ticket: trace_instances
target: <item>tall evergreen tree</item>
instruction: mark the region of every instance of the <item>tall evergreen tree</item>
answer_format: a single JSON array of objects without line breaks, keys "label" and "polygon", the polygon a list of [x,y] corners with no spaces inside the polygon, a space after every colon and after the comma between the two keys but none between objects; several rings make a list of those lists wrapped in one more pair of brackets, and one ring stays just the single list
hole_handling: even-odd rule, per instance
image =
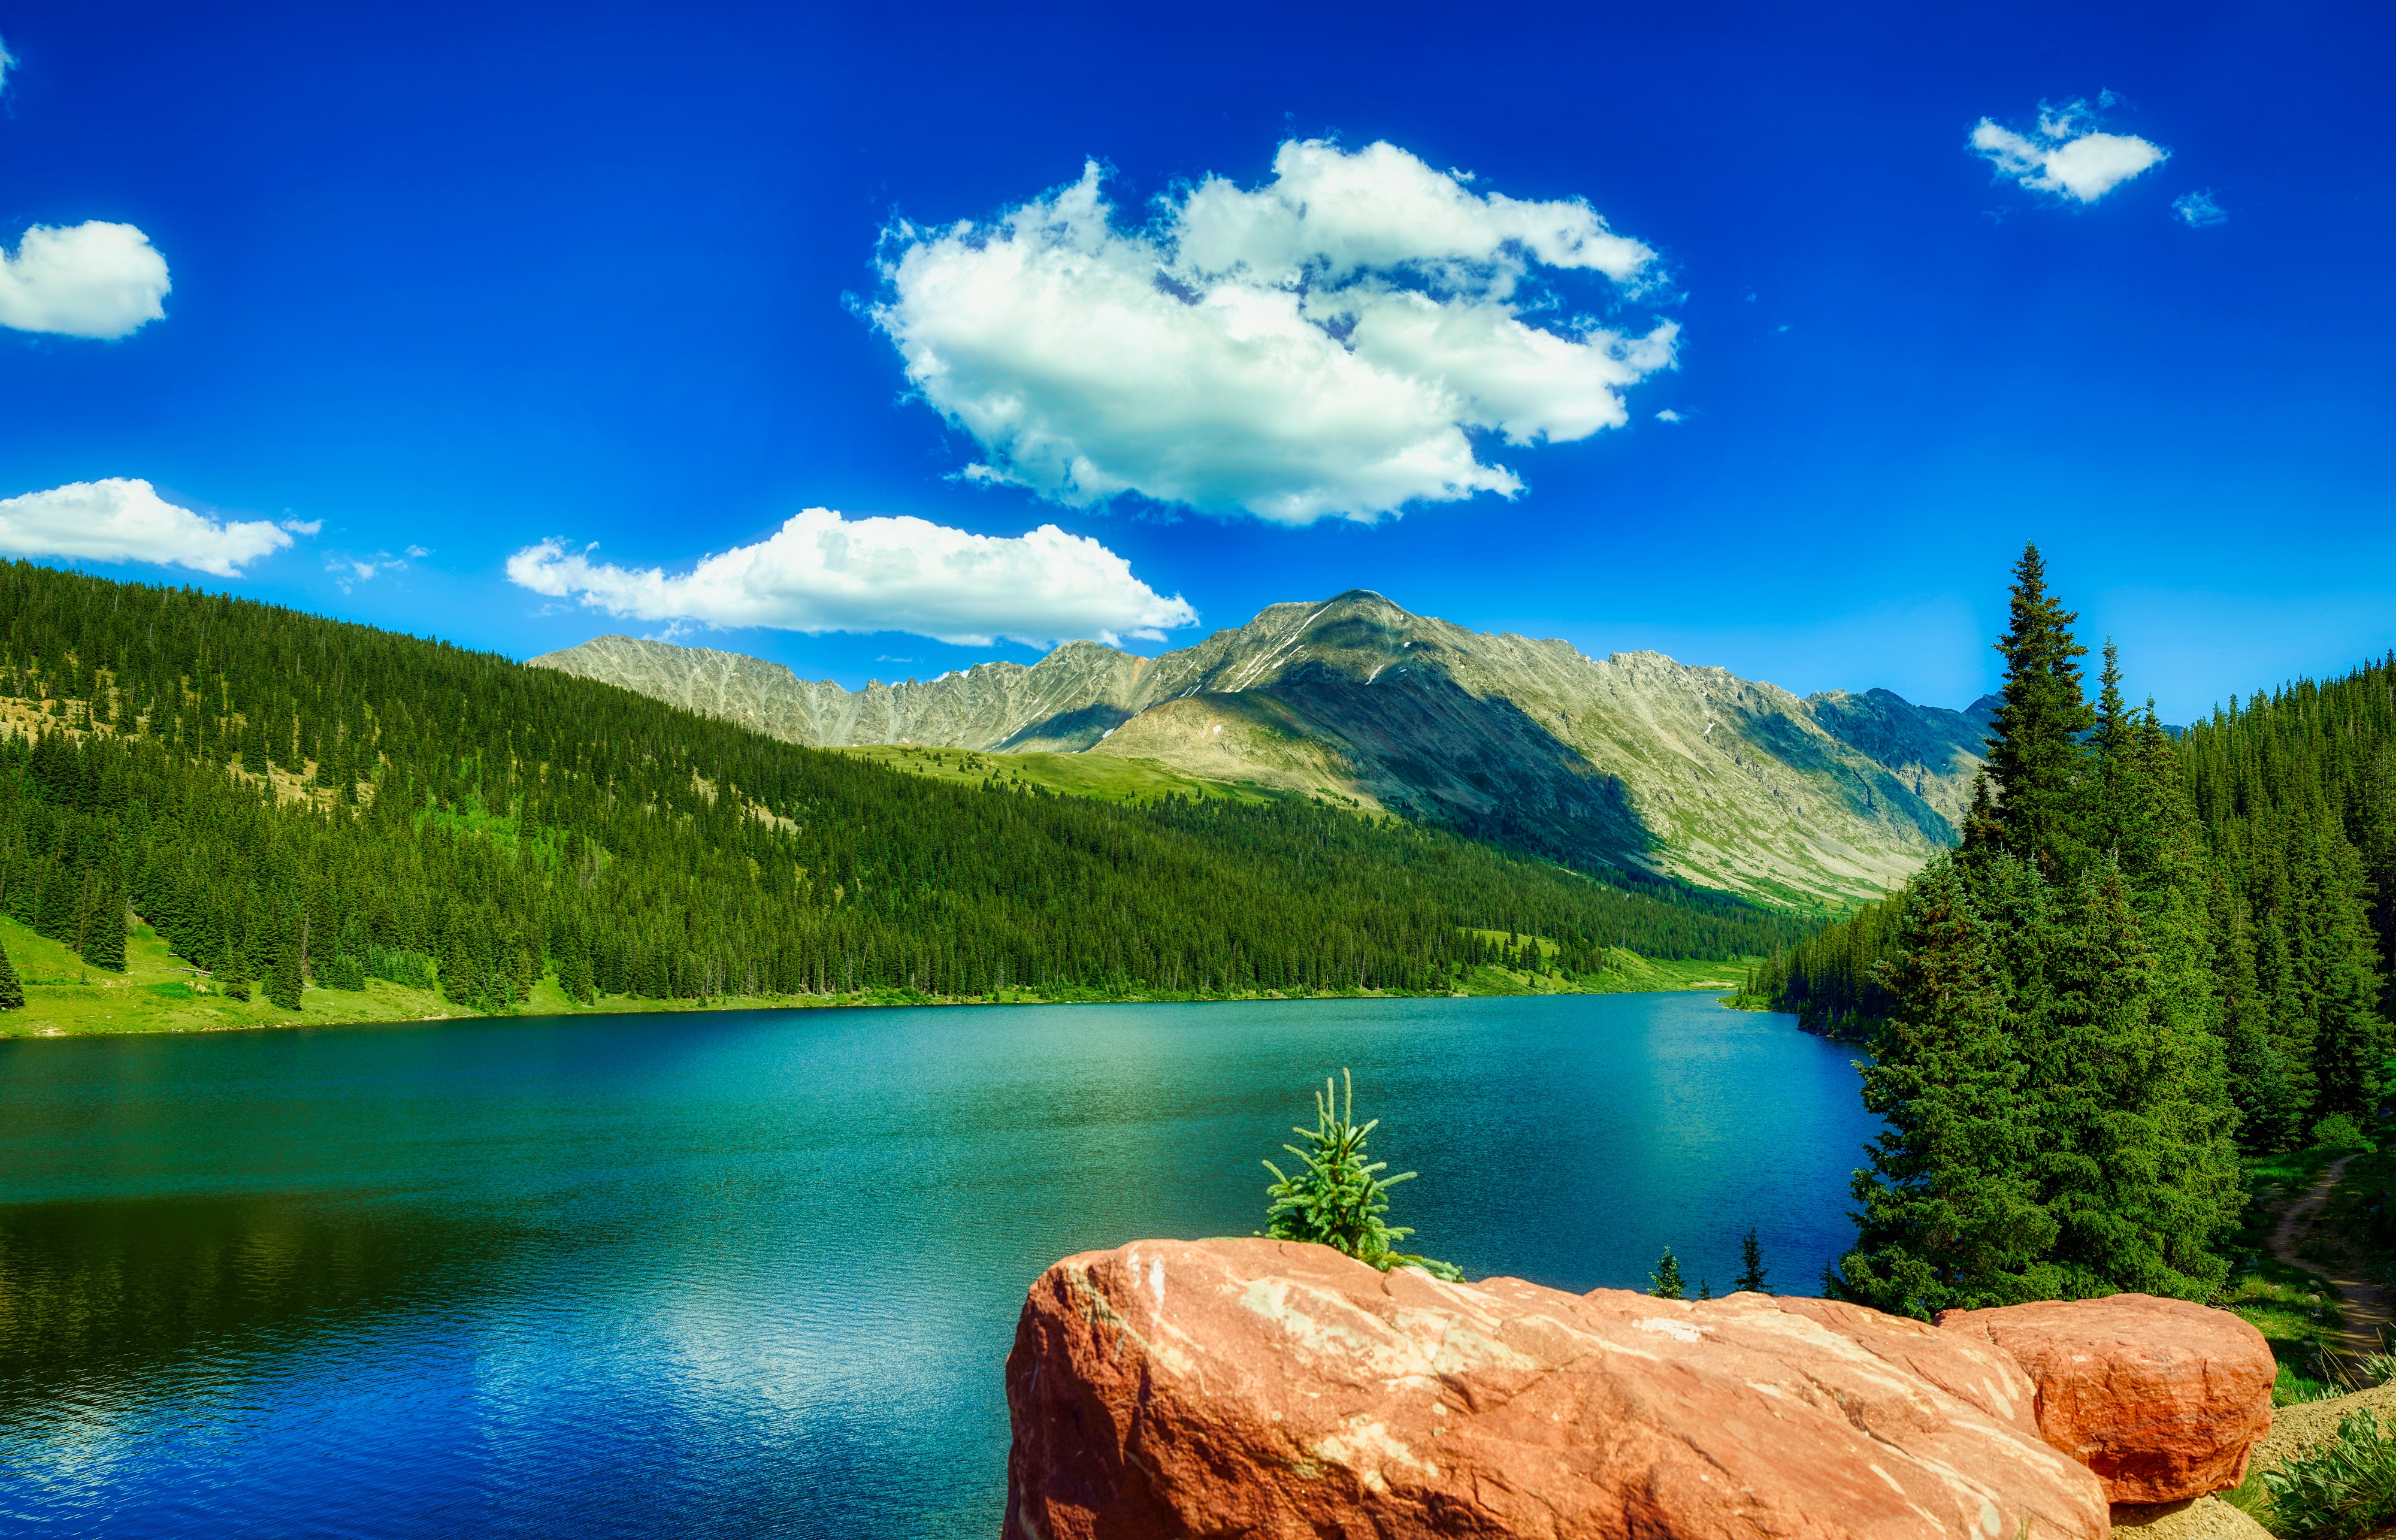
[{"label": "tall evergreen tree", "polygon": [[2163,964],[2132,905],[2129,883],[2110,857],[2083,880],[2072,935],[2058,961],[2059,987],[2032,1063],[2039,1148],[2035,1162],[2043,1205],[2059,1228],[2051,1255],[2057,1272],[2042,1291],[2074,1297],[2126,1290],[2193,1299],[2207,1298],[2227,1272],[2213,1248],[2234,1225],[2245,1200],[2229,1135],[2231,1120],[2216,1063],[2217,1042],[2197,1025],[2176,1020],[2159,978]]},{"label": "tall evergreen tree", "polygon": [[301,1009],[304,983],[302,963],[297,945],[286,944],[277,949],[266,971],[263,982],[265,995],[271,1002],[286,1010],[298,1011]]},{"label": "tall evergreen tree", "polygon": [[19,1009],[24,1007],[25,1000],[21,981],[12,961],[7,957],[5,948],[0,948],[0,1011]]},{"label": "tall evergreen tree", "polygon": [[1970,847],[2011,854],[2035,865],[2050,881],[2079,867],[2085,850],[2084,738],[2096,723],[2084,697],[2078,659],[2087,653],[2070,633],[2077,615],[2065,610],[2045,589],[2043,562],[2032,544],[2017,564],[2010,601],[2010,629],[1996,645],[2005,661],[2005,672],[1985,756],[1990,793],[1985,812],[1977,808]]},{"label": "tall evergreen tree", "polygon": [[90,965],[106,971],[123,973],[126,967],[126,907],[124,890],[113,874],[103,874],[99,883],[92,911],[87,922],[82,954]]},{"label": "tall evergreen tree", "polygon": [[1858,1241],[1824,1280],[1828,1293],[1881,1309],[1926,1319],[1943,1308],[2012,1303],[2041,1294],[2030,1274],[2056,1237],[2056,1221],[2041,1207],[2031,1171],[2034,1126],[2022,1096],[2026,1069],[2009,1032],[2006,990],[1990,927],[1978,912],[1963,870],[1942,856],[1914,879],[1903,912],[1897,954],[1882,970],[1896,1013],[1864,1077],[1864,1104],[1888,1125],[1867,1148],[1870,1169],[1855,1174]]}]

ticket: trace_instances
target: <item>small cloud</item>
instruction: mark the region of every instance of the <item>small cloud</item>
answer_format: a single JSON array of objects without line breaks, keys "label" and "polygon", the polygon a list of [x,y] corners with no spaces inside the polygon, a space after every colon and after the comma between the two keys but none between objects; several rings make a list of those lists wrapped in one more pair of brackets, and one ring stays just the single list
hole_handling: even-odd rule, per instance
[{"label": "small cloud", "polygon": [[1683,415],[1672,409],[1668,408],[1657,411],[1655,415],[1657,420],[1667,423],[1676,424],[1684,420]]},{"label": "small cloud", "polygon": [[554,538],[520,550],[507,560],[507,576],[517,585],[552,597],[579,596],[582,604],[616,616],[725,627],[760,626],[809,633],[902,631],[957,644],[985,646],[1002,636],[1037,644],[1068,638],[1162,640],[1163,631],[1196,624],[1198,613],[1179,596],[1164,596],[1135,576],[1126,561],[1097,541],[1047,524],[1015,538],[982,536],[910,517],[850,517],[818,507],[794,515],[766,539],[703,558],[684,574],[605,564]]},{"label": "small cloud", "polygon": [[1781,324],[1776,326],[1775,331],[1776,335],[1788,333],[1791,328],[1790,324]]},{"label": "small cloud", "polygon": [[292,543],[292,537],[267,521],[223,522],[164,501],[148,482],[140,479],[108,478],[0,499],[0,554],[180,566],[223,578],[240,578],[244,566]]},{"label": "small cloud", "polygon": [[890,655],[877,655],[876,662],[912,663],[916,660],[911,657],[898,657]]},{"label": "small cloud", "polygon": [[279,527],[290,533],[304,537],[313,537],[320,533],[322,528],[322,520],[301,521],[290,517],[278,522]]},{"label": "small cloud", "polygon": [[433,553],[431,550],[418,545],[412,544],[405,548],[404,554],[407,559],[422,559]]},{"label": "small cloud", "polygon": [[2172,207],[2176,217],[2190,228],[2202,228],[2224,222],[2230,217],[2208,190],[2190,192],[2174,201]]},{"label": "small cloud", "polygon": [[18,60],[7,50],[4,42],[0,42],[0,91],[5,91],[8,74],[18,65]]},{"label": "small cloud", "polygon": [[167,265],[141,231],[129,224],[90,221],[73,227],[34,226],[27,230],[12,254],[0,247],[0,326],[24,331],[105,339],[124,337],[165,314],[161,302],[171,287]]},{"label": "small cloud", "polygon": [[352,593],[354,584],[370,580],[381,573],[406,570],[408,564],[406,559],[393,557],[386,550],[365,557],[341,552],[327,557],[325,570],[333,577],[336,586],[345,594]]},{"label": "small cloud", "polygon": [[[2103,132],[2096,127],[2094,113],[2085,100],[2076,100],[2059,109],[2042,105],[2036,126],[2028,135],[2010,130],[1985,117],[1971,130],[1971,149],[2025,188],[2090,204],[2169,157],[2169,151],[2139,137]],[[2106,91],[2099,95],[2099,106],[2110,106],[2119,99]]]}]

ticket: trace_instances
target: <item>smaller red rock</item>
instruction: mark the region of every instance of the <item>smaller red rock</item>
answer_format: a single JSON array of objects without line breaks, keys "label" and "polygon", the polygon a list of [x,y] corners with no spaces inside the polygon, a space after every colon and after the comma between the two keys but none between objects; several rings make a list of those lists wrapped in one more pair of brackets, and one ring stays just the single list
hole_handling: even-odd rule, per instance
[{"label": "smaller red rock", "polygon": [[2270,1428],[2275,1361],[2259,1331],[2233,1314],[2178,1300],[2126,1293],[2099,1299],[2045,1302],[1940,1314],[1938,1327],[1990,1342],[2018,1362],[2035,1385],[2038,1430],[2048,1444],[2086,1465],[2101,1479],[2111,1504],[2173,1503],[2236,1486],[2244,1478],[2250,1448]]}]

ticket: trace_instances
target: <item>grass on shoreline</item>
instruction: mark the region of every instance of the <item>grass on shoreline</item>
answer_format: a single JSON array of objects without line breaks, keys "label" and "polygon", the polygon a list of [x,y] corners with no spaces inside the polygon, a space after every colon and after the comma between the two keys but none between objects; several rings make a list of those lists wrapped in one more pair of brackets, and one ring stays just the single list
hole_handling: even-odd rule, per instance
[{"label": "grass on shoreline", "polygon": [[[127,944],[127,970],[120,976],[91,968],[69,949],[7,917],[0,917],[0,938],[24,984],[26,1008],[0,1014],[0,1038],[225,1030],[274,1027],[353,1025],[455,1018],[482,1015],[449,1002],[435,990],[415,989],[376,978],[364,992],[309,988],[297,1013],[273,1005],[254,985],[250,1002],[234,1001],[170,952],[150,926],[139,923]],[[1373,989],[1297,996],[1270,991],[1250,996],[1011,990],[992,998],[931,997],[912,990],[874,990],[828,996],[745,996],[662,1001],[632,996],[603,996],[588,1006],[570,1000],[552,976],[544,976],[515,1014],[532,1016],[573,1016],[823,1006],[1180,1002],[1233,998],[1395,998]],[[1473,995],[1679,991],[1716,988],[1744,963],[1651,960],[1616,949],[1604,972],[1580,983],[1491,968],[1478,969],[1454,992]]]}]

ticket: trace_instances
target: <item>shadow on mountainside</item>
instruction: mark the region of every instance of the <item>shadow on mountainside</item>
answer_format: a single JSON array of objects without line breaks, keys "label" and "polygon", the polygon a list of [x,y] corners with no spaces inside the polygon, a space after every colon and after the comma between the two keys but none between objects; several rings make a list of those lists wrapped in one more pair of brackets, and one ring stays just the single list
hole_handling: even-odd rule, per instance
[{"label": "shadow on mountainside", "polygon": [[1365,683],[1340,669],[1309,659],[1258,691],[1287,709],[1311,735],[1328,740],[1352,763],[1358,780],[1391,810],[1577,866],[1604,865],[1631,873],[1657,874],[1656,852],[1662,843],[1637,816],[1623,781],[1597,766],[1508,698],[1475,696],[1435,664],[1413,661]]},{"label": "shadow on mountainside", "polygon": [[1024,727],[994,747],[998,752],[1080,752],[1103,739],[1111,732],[1131,719],[1134,713],[1111,703],[1100,702],[1059,713]]}]

